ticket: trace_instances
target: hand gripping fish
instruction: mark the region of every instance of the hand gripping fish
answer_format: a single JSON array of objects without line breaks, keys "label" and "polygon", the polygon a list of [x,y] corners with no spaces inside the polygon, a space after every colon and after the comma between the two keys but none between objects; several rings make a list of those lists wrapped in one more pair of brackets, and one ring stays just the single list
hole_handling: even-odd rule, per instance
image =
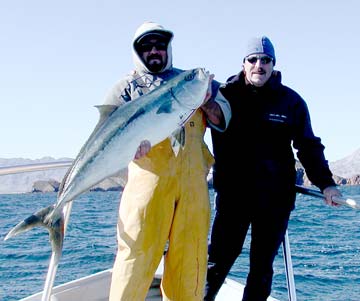
[{"label": "hand gripping fish", "polygon": [[58,262],[62,249],[64,234],[64,216],[63,209],[66,203],[73,201],[75,198],[103,180],[116,174],[127,167],[128,163],[132,160],[141,141],[149,140],[152,146],[162,141],[183,125],[202,104],[208,89],[210,74],[202,68],[184,71],[159,87],[140,97],[121,106],[103,105],[98,107],[100,114],[100,120],[79,153],[64,177],[60,186],[56,203],[40,210],[30,216],[18,224],[6,235],[4,241],[36,226],[45,226],[48,230],[53,253]]}]

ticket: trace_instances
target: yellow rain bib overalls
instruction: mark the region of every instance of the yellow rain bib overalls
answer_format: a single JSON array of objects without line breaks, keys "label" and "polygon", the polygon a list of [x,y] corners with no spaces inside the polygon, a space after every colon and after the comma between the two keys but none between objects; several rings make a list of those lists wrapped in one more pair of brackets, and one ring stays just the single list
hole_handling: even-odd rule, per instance
[{"label": "yellow rain bib overalls", "polygon": [[163,300],[182,301],[202,301],[203,297],[207,266],[207,240],[210,217],[209,198],[207,182],[207,176],[210,168],[213,163],[213,158],[203,140],[206,124],[203,112],[199,108],[185,126],[185,142],[176,155],[169,138],[154,146],[146,156],[138,160],[131,161],[128,168],[128,181],[122,194],[119,210],[119,217],[117,229],[118,241],[118,251],[113,270],[113,276],[110,297],[110,301],[141,301],[145,299],[153,277],[166,248],[168,248],[164,257],[164,272],[162,282],[162,288]]},{"label": "yellow rain bib overalls", "polygon": [[[128,180],[121,197],[117,229],[118,249],[113,269],[110,293],[110,301],[144,301],[156,270],[164,254],[164,271],[161,285],[163,301],[203,301],[207,268],[207,242],[210,218],[209,198],[207,176],[214,160],[204,140],[206,126],[205,113],[199,108],[182,129],[160,143],[153,146],[148,154],[140,159],[131,161],[128,167]],[[183,71],[172,66],[171,41],[174,33],[153,22],[145,22],[135,32],[132,48],[135,69],[112,87],[105,99],[105,104],[118,106],[142,96]],[[138,40],[150,34],[160,35],[168,40],[166,64],[160,72],[150,71],[137,51],[141,48]],[[214,100],[218,103],[223,113],[225,121],[224,128],[218,130],[225,130],[231,115],[229,103],[222,96],[218,96],[216,85],[212,85]],[[208,120],[209,126],[218,128]]]}]

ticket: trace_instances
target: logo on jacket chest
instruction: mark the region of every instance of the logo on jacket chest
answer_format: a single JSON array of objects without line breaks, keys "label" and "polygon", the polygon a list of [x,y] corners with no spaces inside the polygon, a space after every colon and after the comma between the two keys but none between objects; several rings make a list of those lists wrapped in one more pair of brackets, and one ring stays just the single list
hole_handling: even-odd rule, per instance
[{"label": "logo on jacket chest", "polygon": [[287,121],[287,116],[282,114],[274,113],[269,113],[268,116],[268,120],[273,122],[284,123]]}]

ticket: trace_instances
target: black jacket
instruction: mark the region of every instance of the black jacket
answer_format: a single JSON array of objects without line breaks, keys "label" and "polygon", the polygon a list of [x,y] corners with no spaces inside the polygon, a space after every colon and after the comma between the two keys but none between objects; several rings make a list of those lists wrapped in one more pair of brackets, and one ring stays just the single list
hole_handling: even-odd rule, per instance
[{"label": "black jacket", "polygon": [[314,135],[311,125],[309,113],[306,103],[295,91],[281,84],[281,75],[280,71],[274,71],[268,82],[262,88],[257,88],[251,85],[246,85],[243,72],[230,78],[224,87],[220,88],[222,93],[229,102],[232,110],[232,118],[226,132],[212,131],[212,139],[215,162],[213,174],[214,188],[219,192],[235,195],[240,191],[247,191],[247,197],[255,196],[259,204],[266,206],[279,205],[293,209],[295,200],[295,188],[296,174],[294,153],[292,147],[297,151],[297,156],[304,167],[307,175],[312,183],[322,190],[328,186],[335,185],[327,162],[324,155],[324,147],[320,139]]}]

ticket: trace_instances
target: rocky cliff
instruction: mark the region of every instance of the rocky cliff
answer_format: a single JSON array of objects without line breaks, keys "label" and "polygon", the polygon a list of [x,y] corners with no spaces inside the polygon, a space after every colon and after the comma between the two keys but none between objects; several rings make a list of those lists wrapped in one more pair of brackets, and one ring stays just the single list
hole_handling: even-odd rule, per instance
[{"label": "rocky cliff", "polygon": [[[14,193],[43,192],[58,191],[59,184],[67,171],[68,167],[44,171],[40,171],[0,176],[0,194]],[[335,182],[340,185],[360,185],[360,149],[359,149],[341,160],[329,163],[331,169],[334,175]],[[92,188],[91,191],[98,191],[121,190],[124,186],[127,180],[127,175],[125,171],[115,176],[107,179]],[[63,158],[55,159],[51,157],[46,157],[34,160],[21,158],[5,159],[0,159],[0,167],[49,162],[55,162],[73,160],[69,158]],[[299,162],[296,164],[298,184],[305,185],[311,185],[303,168]],[[212,186],[212,176],[210,172],[208,179],[209,186]]]}]

